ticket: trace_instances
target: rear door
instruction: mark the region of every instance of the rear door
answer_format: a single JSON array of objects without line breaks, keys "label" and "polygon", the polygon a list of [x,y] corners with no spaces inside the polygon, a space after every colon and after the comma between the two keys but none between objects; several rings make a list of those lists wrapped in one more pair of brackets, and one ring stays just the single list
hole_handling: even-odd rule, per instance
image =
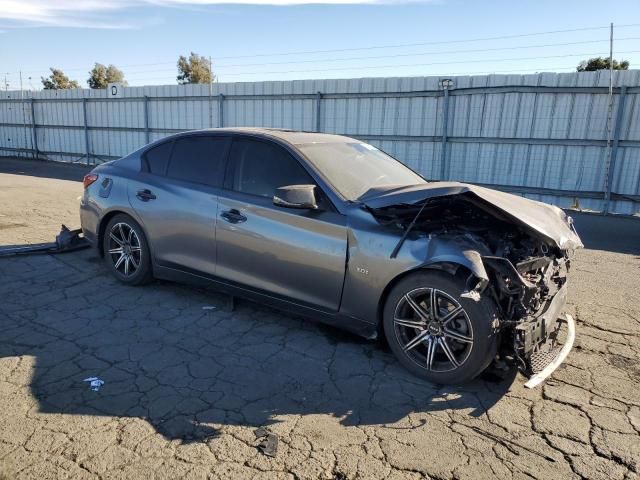
[{"label": "rear door", "polygon": [[276,143],[250,138],[234,138],[229,157],[224,189],[219,196],[216,229],[217,261],[216,276],[279,296],[331,311],[337,311],[340,303],[345,269],[347,246],[347,234],[344,217],[335,210],[317,186],[316,190],[321,208],[317,210],[303,210],[273,206],[273,198],[276,188],[287,185],[316,183],[299,162],[286,150]]},{"label": "rear door", "polygon": [[214,274],[216,261],[215,238],[215,229],[218,193],[223,181],[224,165],[230,144],[229,137],[209,135],[183,136],[153,148],[143,156],[143,171],[137,179],[131,183],[129,190],[130,202],[142,220],[148,235],[154,259],[159,265],[191,271]]}]

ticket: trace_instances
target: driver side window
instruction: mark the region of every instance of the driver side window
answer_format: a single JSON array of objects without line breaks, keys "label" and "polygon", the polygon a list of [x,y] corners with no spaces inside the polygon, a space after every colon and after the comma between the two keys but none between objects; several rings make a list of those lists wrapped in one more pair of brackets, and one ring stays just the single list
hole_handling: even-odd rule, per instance
[{"label": "driver side window", "polygon": [[315,184],[313,180],[295,158],[280,146],[250,139],[235,139],[232,145],[225,182],[225,188],[244,193],[265,197],[272,198],[277,188],[288,185]]}]

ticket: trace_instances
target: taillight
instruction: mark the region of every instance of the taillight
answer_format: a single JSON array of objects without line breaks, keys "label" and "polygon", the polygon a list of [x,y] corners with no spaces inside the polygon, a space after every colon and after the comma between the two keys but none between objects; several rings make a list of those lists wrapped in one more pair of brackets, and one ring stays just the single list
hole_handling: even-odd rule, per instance
[{"label": "taillight", "polygon": [[88,174],[83,177],[83,185],[85,189],[89,187],[92,184],[98,179],[98,175],[96,174]]}]

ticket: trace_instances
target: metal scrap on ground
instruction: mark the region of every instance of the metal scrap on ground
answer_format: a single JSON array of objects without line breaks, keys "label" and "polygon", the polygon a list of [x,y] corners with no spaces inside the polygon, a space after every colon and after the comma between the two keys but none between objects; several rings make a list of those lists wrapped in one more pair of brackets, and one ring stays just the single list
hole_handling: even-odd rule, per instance
[{"label": "metal scrap on ground", "polygon": [[262,439],[258,445],[258,449],[265,455],[271,457],[276,457],[279,440],[279,437],[275,434],[269,431],[264,427],[258,427],[254,432],[255,436]]},{"label": "metal scrap on ground", "polygon": [[97,377],[89,377],[82,380],[85,382],[89,382],[91,390],[96,392],[99,391],[100,387],[105,383],[104,381]]},{"label": "metal scrap on ground", "polygon": [[52,254],[73,251],[89,247],[90,245],[86,239],[82,235],[82,229],[69,230],[63,223],[60,233],[56,237],[55,242],[19,245],[12,245],[0,247],[0,257],[5,256],[36,254]]}]

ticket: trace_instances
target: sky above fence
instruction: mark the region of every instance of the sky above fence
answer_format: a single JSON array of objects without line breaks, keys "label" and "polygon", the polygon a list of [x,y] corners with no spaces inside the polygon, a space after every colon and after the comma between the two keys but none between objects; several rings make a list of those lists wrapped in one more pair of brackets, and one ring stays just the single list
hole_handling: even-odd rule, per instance
[{"label": "sky above fence", "polygon": [[[609,22],[615,22],[614,56],[630,60],[633,68],[640,65],[640,3],[636,0],[619,0],[603,3],[595,0],[565,1],[501,1],[471,2],[460,0],[379,1],[375,0],[313,0],[257,0],[262,5],[244,5],[245,0],[233,0],[224,4],[219,0],[180,0],[146,1],[97,0],[90,2],[27,0],[0,0],[0,82],[6,77],[11,89],[19,89],[19,72],[23,71],[23,87],[40,88],[40,76],[46,76],[49,67],[61,68],[84,86],[93,62],[112,63],[121,67],[131,85],[175,84],[177,56],[194,51],[213,58],[214,69],[223,82],[290,79],[497,73],[531,73],[541,71],[572,71],[582,58],[608,54]],[[302,3],[285,6],[281,3]]]}]

